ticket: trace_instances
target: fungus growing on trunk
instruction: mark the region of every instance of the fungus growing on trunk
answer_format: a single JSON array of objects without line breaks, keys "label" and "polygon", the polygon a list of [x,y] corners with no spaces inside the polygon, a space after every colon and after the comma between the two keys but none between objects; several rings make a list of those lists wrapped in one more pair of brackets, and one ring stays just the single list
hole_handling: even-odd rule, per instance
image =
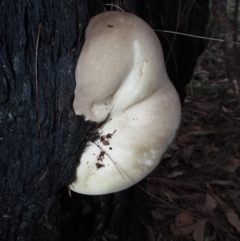
[{"label": "fungus growing on trunk", "polygon": [[76,69],[76,80],[75,97],[73,105],[74,110],[77,115],[84,115],[86,119],[96,122],[104,122],[98,129],[99,135],[96,140],[89,142],[81,157],[76,172],[74,182],[69,185],[71,190],[85,194],[97,195],[115,192],[125,189],[135,184],[147,176],[159,163],[162,156],[175,137],[179,125],[181,108],[178,95],[167,75],[161,46],[156,35],[149,25],[137,16],[127,13],[110,11],[98,15],[92,18],[86,30],[86,40],[78,61]]}]

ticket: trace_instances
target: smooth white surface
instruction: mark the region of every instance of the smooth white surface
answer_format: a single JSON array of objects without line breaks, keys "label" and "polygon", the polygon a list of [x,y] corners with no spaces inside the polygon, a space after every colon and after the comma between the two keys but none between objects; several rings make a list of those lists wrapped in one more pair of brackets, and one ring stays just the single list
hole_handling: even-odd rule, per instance
[{"label": "smooth white surface", "polygon": [[[161,46],[157,37],[154,32],[144,21],[132,14],[119,12],[105,12],[94,17],[90,22],[86,31],[86,40],[76,68],[76,82],[75,97],[73,105],[76,115],[83,115],[89,120],[100,122],[107,120],[98,130],[102,138],[95,141],[94,143],[90,142],[81,157],[76,172],[75,181],[69,185],[71,190],[85,194],[97,195],[120,191],[133,185],[148,175],[159,163],[163,154],[176,135],[180,120],[180,105],[178,96],[166,73]],[[111,138],[105,137],[112,134]]]}]

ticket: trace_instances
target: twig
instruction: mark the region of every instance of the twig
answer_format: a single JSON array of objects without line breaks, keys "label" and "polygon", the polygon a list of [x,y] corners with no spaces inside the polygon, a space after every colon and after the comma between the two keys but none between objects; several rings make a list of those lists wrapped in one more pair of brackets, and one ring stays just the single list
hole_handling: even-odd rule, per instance
[{"label": "twig", "polygon": [[39,101],[38,84],[38,53],[39,41],[41,29],[41,22],[39,25],[37,39],[36,43],[35,60],[35,75],[36,91],[36,101],[37,117],[37,122],[39,135],[40,141],[40,145],[42,145],[42,137],[40,121],[40,116]]},{"label": "twig", "polygon": [[105,151],[98,145],[94,142],[93,142],[103,153],[104,151],[104,155],[105,153],[115,166],[124,180],[125,180],[125,179],[121,171],[117,165],[117,163],[115,163],[106,151]]},{"label": "twig", "polygon": [[119,9],[123,12],[125,12],[123,9],[116,5],[112,4],[103,4],[107,6],[112,6],[117,8],[118,9]]},{"label": "twig", "polygon": [[174,34],[186,36],[198,38],[202,39],[215,41],[224,42],[224,40],[222,39],[211,38],[199,36],[195,35],[182,33],[178,32],[163,30],[158,30],[154,29],[154,31],[159,32],[172,33]]}]

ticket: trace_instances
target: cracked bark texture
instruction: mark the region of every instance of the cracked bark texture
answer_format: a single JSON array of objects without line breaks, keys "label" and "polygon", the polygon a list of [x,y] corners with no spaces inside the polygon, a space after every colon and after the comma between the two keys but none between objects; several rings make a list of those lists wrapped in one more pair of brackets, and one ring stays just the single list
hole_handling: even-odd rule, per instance
[{"label": "cracked bark texture", "polygon": [[[85,122],[83,118],[75,116],[72,107],[73,94],[75,83],[74,76],[75,66],[80,50],[80,40],[83,35],[83,25],[87,25],[87,2],[81,1],[63,2],[30,0],[32,1],[6,1],[1,3],[0,24],[0,33],[1,37],[0,44],[0,66],[1,92],[0,96],[1,108],[0,124],[1,136],[0,186],[1,190],[0,195],[0,240],[58,240],[60,216],[59,201],[60,189],[65,186],[72,180],[74,168],[83,147],[83,141],[85,136],[92,124]],[[39,32],[39,45],[36,49]],[[40,32],[38,27],[42,25]]]},{"label": "cracked bark texture", "polygon": [[[94,127],[94,123],[86,122],[82,116],[75,116],[72,108],[73,94],[75,86],[74,72],[77,60],[84,42],[84,31],[90,18],[105,9],[110,10],[109,6],[104,7],[104,3],[113,3],[143,18],[154,28],[203,35],[208,18],[208,0],[184,0],[180,1],[150,0],[89,1],[85,0],[58,1],[38,0],[18,0],[1,1],[0,14],[0,156],[0,240],[9,241],[92,240],[145,240],[143,220],[147,217],[146,212],[147,194],[140,188],[144,186],[144,180],[140,185],[119,193],[101,196],[86,196],[73,193],[70,198],[66,187],[72,180],[75,167],[79,158],[85,146],[85,136]],[[176,35],[158,33],[162,43],[169,75],[183,100],[185,95],[184,90],[186,83],[190,81],[198,55],[203,51],[204,41]]]}]

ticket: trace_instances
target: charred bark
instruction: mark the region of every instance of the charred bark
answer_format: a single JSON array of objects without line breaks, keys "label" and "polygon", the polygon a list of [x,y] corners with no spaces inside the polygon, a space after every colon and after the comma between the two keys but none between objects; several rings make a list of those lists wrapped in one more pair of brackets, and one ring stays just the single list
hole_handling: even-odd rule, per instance
[{"label": "charred bark", "polygon": [[[146,195],[139,186],[115,194],[95,197],[73,194],[70,198],[66,187],[72,180],[75,167],[82,151],[85,146],[85,137],[89,130],[94,127],[94,123],[86,122],[83,117],[75,116],[72,107],[73,95],[75,84],[74,73],[77,59],[84,41],[84,31],[90,17],[104,10],[104,3],[109,1],[92,1],[82,0],[62,1],[24,0],[16,1],[10,0],[2,2],[0,10],[0,150],[0,240],[10,241],[15,240],[21,241],[60,240],[60,230],[62,235],[62,240],[144,240],[144,231],[143,220],[145,216]],[[144,1],[119,1],[115,3],[125,10],[138,15],[143,18],[156,29],[171,30],[199,35],[203,34],[208,17],[208,0],[200,1],[185,0],[181,1]],[[178,90],[183,101],[185,84],[190,80],[197,57],[203,49],[204,44],[202,40],[192,39],[188,37],[167,34],[168,41],[160,34],[167,63],[168,73]],[[105,6],[108,11],[110,7]],[[60,213],[60,204],[62,209]]]},{"label": "charred bark", "polygon": [[87,6],[86,1],[72,1],[67,2],[39,1],[6,1],[1,4],[0,21],[0,58],[1,64],[0,68],[1,90],[0,98],[1,104],[0,126],[1,137],[0,142],[1,154],[0,169],[1,173],[0,184],[0,240],[59,240],[59,225],[60,219],[59,190],[72,180],[75,166],[79,157],[85,136],[92,124],[85,122],[83,118],[75,116],[71,106],[75,84],[74,75],[76,61],[80,52],[81,41],[83,34],[83,28],[87,23]]}]

